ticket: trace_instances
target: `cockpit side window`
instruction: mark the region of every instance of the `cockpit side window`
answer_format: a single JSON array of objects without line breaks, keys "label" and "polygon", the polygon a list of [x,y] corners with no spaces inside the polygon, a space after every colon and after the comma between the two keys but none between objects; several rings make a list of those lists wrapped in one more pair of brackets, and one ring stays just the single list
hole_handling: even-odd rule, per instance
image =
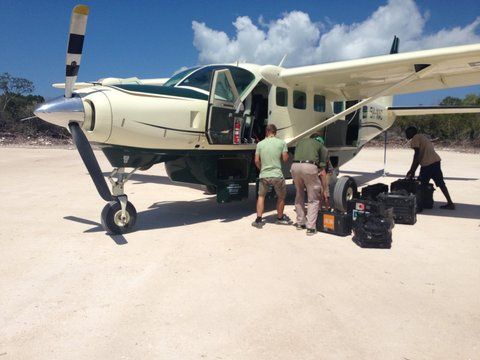
[{"label": "cockpit side window", "polygon": [[185,86],[197,88],[207,91],[209,91],[213,71],[217,69],[229,69],[233,78],[236,87],[240,95],[245,91],[250,84],[254,81],[255,77],[251,72],[242,68],[231,66],[226,66],[217,65],[213,66],[207,66],[198,70],[194,72],[176,86],[180,87]]}]

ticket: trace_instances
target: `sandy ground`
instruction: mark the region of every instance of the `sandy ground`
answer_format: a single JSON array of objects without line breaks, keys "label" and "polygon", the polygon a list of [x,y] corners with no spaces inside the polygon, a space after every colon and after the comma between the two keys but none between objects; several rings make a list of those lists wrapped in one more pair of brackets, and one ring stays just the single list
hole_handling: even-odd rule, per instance
[{"label": "sandy ground", "polygon": [[[454,213],[437,209],[444,200],[439,190],[435,192],[436,208],[419,215],[417,225],[397,225],[394,230],[392,250],[360,249],[350,239],[321,234],[309,238],[294,228],[267,223],[261,231],[252,227],[254,201],[217,205],[214,197],[206,195],[199,187],[171,184],[162,165],[135,176],[127,186],[127,191],[139,214],[136,232],[122,236],[107,236],[99,226],[99,214],[104,204],[97,194],[76,152],[71,150],[0,148],[0,213],[3,219],[0,230],[0,359],[433,359],[480,359],[480,163],[478,155],[441,152],[447,184],[458,207]],[[353,172],[373,172],[381,168],[382,150],[366,149],[344,168]],[[407,171],[412,153],[404,149],[390,152],[388,169],[393,175],[379,180],[389,183]],[[286,213],[294,217],[291,187]],[[103,169],[110,169],[103,156],[99,154]]]}]

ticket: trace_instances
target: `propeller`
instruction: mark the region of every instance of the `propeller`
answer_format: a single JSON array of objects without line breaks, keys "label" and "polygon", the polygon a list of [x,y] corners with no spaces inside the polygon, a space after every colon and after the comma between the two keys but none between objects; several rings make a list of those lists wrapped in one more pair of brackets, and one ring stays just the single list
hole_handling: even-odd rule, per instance
[{"label": "propeller", "polygon": [[100,196],[106,201],[110,201],[114,200],[110,192],[109,188],[101,171],[100,167],[91,147],[84,133],[77,122],[70,122],[68,126],[72,135],[73,141],[94,183]]},{"label": "propeller", "polygon": [[85,5],[76,5],[72,11],[70,24],[68,46],[66,58],[66,71],[65,94],[65,98],[71,98],[76,80],[77,80],[78,73],[80,66],[84,40],[89,11],[89,7]]},{"label": "propeller", "polygon": [[72,11],[69,34],[68,46],[66,58],[66,71],[65,96],[57,98],[43,104],[34,111],[35,116],[54,124],[67,127],[72,135],[73,141],[95,185],[100,196],[106,201],[110,201],[114,200],[95,156],[86,136],[81,128],[81,124],[85,121],[85,110],[81,97],[72,95],[79,70],[89,9],[87,5],[76,5]]},{"label": "propeller", "polygon": [[[74,88],[80,66],[87,21],[89,12],[89,7],[85,5],[76,5],[72,11],[69,33],[68,47],[66,58],[66,70],[65,97],[67,101],[71,102]],[[72,139],[95,185],[100,196],[106,201],[110,201],[114,200],[89,142],[81,128],[79,123],[75,121],[69,121],[68,127],[72,135]]]}]

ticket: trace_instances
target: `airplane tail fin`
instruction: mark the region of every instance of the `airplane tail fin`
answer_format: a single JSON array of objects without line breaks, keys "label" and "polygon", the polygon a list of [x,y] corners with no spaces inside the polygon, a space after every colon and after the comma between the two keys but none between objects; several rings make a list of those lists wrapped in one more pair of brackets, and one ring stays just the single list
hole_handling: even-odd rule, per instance
[{"label": "airplane tail fin", "polygon": [[399,50],[399,38],[395,35],[391,46],[390,53],[391,54],[397,54]]},{"label": "airplane tail fin", "polygon": [[[386,107],[391,107],[393,104],[393,96],[387,96],[385,97],[381,97],[374,102],[382,105]],[[395,35],[391,46],[390,53],[391,54],[397,54],[399,51],[399,42],[400,42],[399,38]]]}]

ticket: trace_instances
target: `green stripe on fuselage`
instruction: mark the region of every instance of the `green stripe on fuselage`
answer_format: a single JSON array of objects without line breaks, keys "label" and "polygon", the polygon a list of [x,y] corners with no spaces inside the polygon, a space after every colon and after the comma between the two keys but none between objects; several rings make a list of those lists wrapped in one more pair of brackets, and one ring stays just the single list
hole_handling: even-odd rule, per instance
[{"label": "green stripe on fuselage", "polygon": [[155,85],[149,85],[127,84],[120,84],[116,85],[112,85],[112,86],[128,91],[144,93],[171,96],[187,98],[203,100],[208,100],[208,95],[202,93],[191,89],[180,88],[174,87],[167,87]]}]

